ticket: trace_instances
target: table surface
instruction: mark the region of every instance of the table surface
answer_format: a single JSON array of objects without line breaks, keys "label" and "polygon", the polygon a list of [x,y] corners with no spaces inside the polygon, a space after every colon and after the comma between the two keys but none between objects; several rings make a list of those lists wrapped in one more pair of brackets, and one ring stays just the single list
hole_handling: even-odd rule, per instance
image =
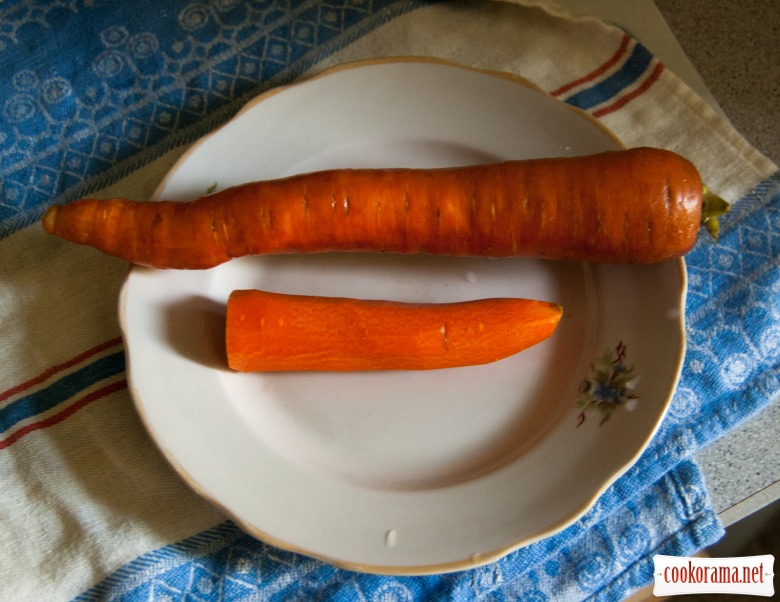
[{"label": "table surface", "polygon": [[[577,13],[592,15],[622,27],[638,39],[699,94],[724,114],[741,134],[756,148],[776,163],[780,164],[780,102],[780,52],[775,41],[780,27],[780,7],[775,0],[710,0],[706,3],[683,0],[559,0],[559,4]],[[714,506],[725,526],[729,526],[780,499],[780,440],[776,437],[780,427],[780,395],[776,400],[757,416],[699,452],[696,457],[706,478]]]}]

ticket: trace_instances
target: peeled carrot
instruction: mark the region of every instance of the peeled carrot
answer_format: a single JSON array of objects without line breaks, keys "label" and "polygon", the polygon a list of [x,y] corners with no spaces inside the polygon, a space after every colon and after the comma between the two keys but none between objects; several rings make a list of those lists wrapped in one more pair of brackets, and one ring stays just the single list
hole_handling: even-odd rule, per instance
[{"label": "peeled carrot", "polygon": [[227,303],[226,340],[228,364],[232,369],[244,372],[267,371],[356,371],[379,370],[424,370],[484,364],[510,356],[542,341],[552,335],[562,315],[562,308],[555,303],[515,298],[494,298],[452,303],[426,304],[330,297],[289,295],[255,290],[238,290],[230,295]]},{"label": "peeled carrot", "polygon": [[336,169],[241,185],[188,202],[83,199],[64,206],[52,206],[43,218],[44,230],[70,241],[88,245],[131,262],[161,268],[207,269],[233,258],[252,254],[339,251],[374,251],[496,257],[527,256],[618,263],[653,263],[685,254],[694,245],[702,222],[715,232],[717,214],[724,211],[703,208],[707,200],[699,173],[688,160],[672,152],[648,147],[579,157],[541,159],[441,169]]}]

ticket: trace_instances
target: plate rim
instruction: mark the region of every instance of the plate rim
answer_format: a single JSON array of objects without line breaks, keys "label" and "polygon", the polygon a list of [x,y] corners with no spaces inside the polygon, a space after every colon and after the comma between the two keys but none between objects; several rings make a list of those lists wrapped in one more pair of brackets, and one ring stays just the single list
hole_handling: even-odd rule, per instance
[{"label": "plate rim", "polygon": [[[679,318],[675,321],[680,343],[677,348],[670,388],[664,400],[659,402],[658,416],[643,440],[637,443],[637,452],[617,470],[582,504],[533,536],[525,537],[515,543],[455,561],[418,565],[380,565],[340,559],[284,540],[247,521],[233,512],[202,486],[182,465],[171,450],[163,442],[149,418],[135,383],[132,355],[126,352],[128,390],[140,419],[155,445],[182,480],[199,496],[222,512],[245,532],[274,547],[322,561],[339,568],[364,573],[393,576],[420,576],[447,573],[475,568],[495,562],[515,551],[557,534],[577,521],[593,507],[601,496],[635,464],[646,450],[668,412],[671,401],[678,387],[687,348],[687,335],[685,329],[685,308],[688,279],[684,256],[667,261],[676,265],[679,282]],[[599,129],[622,149],[627,148],[624,142],[608,127],[585,111],[557,100],[530,80],[512,72],[472,66],[441,58],[422,56],[400,56],[396,57],[380,57],[350,61],[327,67],[315,73],[263,92],[248,101],[223,124],[194,141],[166,172],[149,200],[157,200],[175,174],[194,152],[218,132],[238,118],[266,100],[291,88],[344,71],[380,65],[409,63],[438,65],[460,69],[502,79],[521,85],[541,94],[583,118]],[[132,264],[120,285],[118,312],[119,324],[124,340],[128,338],[127,298],[130,281],[135,273],[153,269]]]},{"label": "plate rim", "polygon": [[555,98],[531,80],[514,72],[465,65],[451,60],[428,56],[405,55],[393,57],[377,57],[350,61],[327,67],[309,75],[305,75],[289,83],[271,88],[250,99],[234,114],[221,125],[193,141],[189,146],[168,169],[150,196],[150,200],[160,200],[160,195],[176,172],[202,144],[244,114],[266,100],[291,88],[345,71],[367,67],[392,64],[427,64],[455,68],[506,80],[526,87],[546,97],[589,122],[600,130],[622,149],[627,149],[626,145],[611,129],[584,110]]}]

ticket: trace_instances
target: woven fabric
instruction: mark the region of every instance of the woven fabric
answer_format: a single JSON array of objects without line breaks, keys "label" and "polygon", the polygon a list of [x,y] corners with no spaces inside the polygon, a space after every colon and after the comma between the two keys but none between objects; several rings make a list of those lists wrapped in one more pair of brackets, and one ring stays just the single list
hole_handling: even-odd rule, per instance
[{"label": "woven fabric", "polygon": [[[723,535],[693,453],[765,408],[777,394],[780,362],[780,279],[778,267],[780,179],[777,169],[631,35],[595,19],[572,16],[548,2],[425,2],[362,0],[301,1],[173,0],[156,5],[140,2],[8,0],[0,8],[0,48],[2,52],[0,158],[0,450],[1,598],[23,600],[311,599],[334,600],[470,600],[619,599],[652,581],[653,554],[691,555]],[[147,197],[187,145],[225,122],[255,95],[337,64],[369,57],[426,55],[523,76],[553,96],[598,118],[629,146],[661,146],[680,152],[696,163],[709,185],[734,203],[716,246],[702,239],[686,259],[689,278],[686,318],[688,349],[679,386],[661,428],[637,463],[605,492],[589,512],[569,528],[482,568],[425,577],[390,577],[354,573],[253,540],[183,484],[149,439],[133,406],[127,386],[124,350],[116,317],[117,298],[127,264],[43,234],[38,220],[47,207],[89,194]]]}]

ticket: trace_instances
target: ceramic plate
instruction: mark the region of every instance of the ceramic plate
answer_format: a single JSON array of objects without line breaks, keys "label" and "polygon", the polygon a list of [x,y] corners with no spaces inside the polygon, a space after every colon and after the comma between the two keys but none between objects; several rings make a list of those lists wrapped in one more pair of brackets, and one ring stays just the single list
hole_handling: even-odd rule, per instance
[{"label": "ceramic plate", "polygon": [[[120,295],[120,315],[127,347],[132,396],[153,438],[182,477],[252,534],[272,544],[355,570],[399,574],[423,574],[478,566],[565,527],[591,507],[598,495],[636,460],[659,424],[675,387],[683,355],[684,263],[680,260],[643,268],[523,259],[494,260],[372,254],[246,257],[203,272],[133,268]],[[354,64],[257,98],[229,123],[194,146],[174,168],[158,190],[158,198],[185,199],[247,181],[340,166],[443,166],[556,155],[575,155],[620,148],[614,136],[593,121],[516,78],[433,61],[401,60]],[[484,366],[420,372],[240,374],[227,369],[224,348],[225,303],[231,289],[256,288],[279,292],[436,302],[514,295],[560,303],[566,313],[552,338],[513,357]]]}]

